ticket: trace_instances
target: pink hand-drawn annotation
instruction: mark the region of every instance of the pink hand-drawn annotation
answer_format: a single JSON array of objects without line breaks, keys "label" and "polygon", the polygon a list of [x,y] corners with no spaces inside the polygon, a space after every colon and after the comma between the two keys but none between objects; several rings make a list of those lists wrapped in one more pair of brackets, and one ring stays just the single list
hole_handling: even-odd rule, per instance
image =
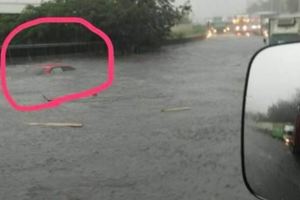
[{"label": "pink hand-drawn annotation", "polygon": [[[115,64],[114,55],[114,47],[112,42],[108,35],[98,28],[93,25],[88,21],[82,18],[78,17],[44,17],[31,20],[26,22],[18,26],[11,31],[5,39],[2,45],[1,54],[1,60],[0,65],[1,69],[0,72],[2,91],[5,97],[8,102],[15,110],[24,112],[37,111],[53,108],[58,106],[64,103],[92,96],[100,93],[106,90],[111,87],[114,81],[114,62]],[[61,23],[65,24],[68,23],[72,23],[82,25],[92,32],[100,37],[105,43],[107,47],[108,51],[108,56],[107,77],[106,81],[102,83],[98,86],[85,90],[57,97],[50,102],[32,105],[21,105],[17,103],[11,94],[8,88],[6,78],[6,60],[7,50],[10,43],[15,36],[26,29],[32,27],[42,24],[47,24],[45,23],[53,24],[57,24]]]}]

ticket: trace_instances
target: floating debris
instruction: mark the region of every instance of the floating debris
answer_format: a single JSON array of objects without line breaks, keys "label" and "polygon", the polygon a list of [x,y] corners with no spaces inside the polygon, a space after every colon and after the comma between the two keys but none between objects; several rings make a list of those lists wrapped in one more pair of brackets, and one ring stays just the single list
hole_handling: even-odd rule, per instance
[{"label": "floating debris", "polygon": [[172,108],[162,109],[161,112],[177,112],[191,110],[191,108],[189,107],[178,107],[176,108]]},{"label": "floating debris", "polygon": [[31,126],[36,126],[51,127],[66,127],[75,128],[79,128],[83,127],[83,124],[79,123],[42,123],[32,122],[27,124]]}]

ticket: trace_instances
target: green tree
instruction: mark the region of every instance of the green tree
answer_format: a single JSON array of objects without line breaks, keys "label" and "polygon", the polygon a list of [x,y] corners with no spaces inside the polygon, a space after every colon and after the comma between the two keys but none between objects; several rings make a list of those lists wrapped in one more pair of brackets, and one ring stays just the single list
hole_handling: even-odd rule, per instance
[{"label": "green tree", "polygon": [[[189,2],[177,7],[174,4],[174,0],[83,0],[54,0],[43,3],[37,7],[29,6],[16,18],[8,15],[5,20],[0,20],[0,40],[16,25],[28,20],[44,16],[79,16],[88,20],[98,27],[105,31],[112,39],[117,49],[124,52],[137,52],[144,47],[159,47],[162,43],[169,35],[172,27],[191,11],[191,7]],[[94,41],[98,39],[95,35],[89,34],[81,27],[77,25],[42,25],[30,29],[21,34],[14,42],[17,43],[33,43],[56,42],[79,41]]]},{"label": "green tree", "polygon": [[297,114],[297,106],[300,105],[300,90],[298,90],[297,89],[296,94],[291,100],[284,100],[279,101],[268,108],[267,117],[268,120],[272,122],[279,122],[283,123],[284,122],[288,122],[293,123]]}]

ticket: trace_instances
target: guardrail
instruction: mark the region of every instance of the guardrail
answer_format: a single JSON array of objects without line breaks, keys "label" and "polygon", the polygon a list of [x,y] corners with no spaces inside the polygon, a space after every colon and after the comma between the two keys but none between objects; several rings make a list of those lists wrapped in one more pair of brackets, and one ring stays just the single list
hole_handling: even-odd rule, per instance
[{"label": "guardrail", "polygon": [[[59,55],[79,53],[106,53],[106,46],[104,42],[67,42],[65,43],[50,43],[32,44],[10,45],[7,51],[7,55],[8,59],[13,60],[10,58],[21,57],[29,57],[29,58],[37,56],[42,56]],[[202,40],[206,38],[204,35],[200,34],[185,38],[180,38],[167,40],[162,44],[165,45],[179,44],[181,43],[190,42],[198,40]],[[119,53],[122,54],[122,52]],[[1,45],[0,48],[1,50]],[[119,52],[114,52],[117,53]]]},{"label": "guardrail", "polygon": [[36,48],[46,48],[61,47],[78,46],[83,45],[100,44],[102,44],[99,42],[72,42],[68,43],[47,43],[35,44],[31,44],[13,45],[9,45],[9,49],[19,49]]},{"label": "guardrail", "polygon": [[80,53],[89,52],[104,51],[105,46],[103,42],[71,42],[69,43],[51,43],[31,44],[13,45],[9,45],[8,49],[7,50],[7,56],[10,57],[18,57],[37,56],[54,55],[61,54],[65,54]]},{"label": "guardrail", "polygon": [[189,37],[185,37],[181,38],[173,39],[166,40],[165,45],[181,44],[182,43],[191,42],[199,40],[203,40],[206,39],[206,36],[202,34],[198,34],[200,35],[194,35]]}]

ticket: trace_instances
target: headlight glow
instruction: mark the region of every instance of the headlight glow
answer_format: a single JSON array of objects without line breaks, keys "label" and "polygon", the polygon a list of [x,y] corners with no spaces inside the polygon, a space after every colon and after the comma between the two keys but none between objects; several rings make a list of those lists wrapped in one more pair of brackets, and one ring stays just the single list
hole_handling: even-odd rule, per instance
[{"label": "headlight glow", "polygon": [[258,28],[256,25],[252,25],[251,27],[254,31],[255,30]]},{"label": "headlight glow", "polygon": [[206,37],[209,38],[213,37],[212,36],[212,32],[210,31],[209,30]]},{"label": "headlight glow", "polygon": [[263,33],[264,37],[268,38],[269,36],[268,31],[265,30]]}]

